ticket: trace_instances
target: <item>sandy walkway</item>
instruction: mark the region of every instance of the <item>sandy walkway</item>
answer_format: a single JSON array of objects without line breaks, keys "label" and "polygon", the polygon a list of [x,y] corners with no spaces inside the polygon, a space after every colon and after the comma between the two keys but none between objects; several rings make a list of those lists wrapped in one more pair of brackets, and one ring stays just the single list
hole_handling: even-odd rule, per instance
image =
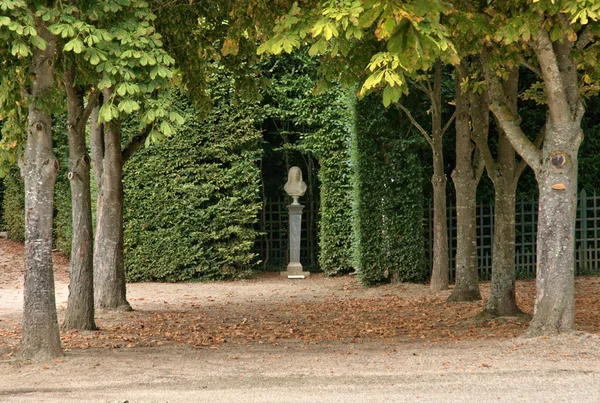
[{"label": "sandy walkway", "polygon": [[[22,280],[19,245],[0,239],[0,330],[4,336],[0,343],[0,401],[21,402],[326,402],[502,401],[600,402],[600,341],[597,335],[583,334],[553,338],[525,339],[500,336],[521,329],[518,324],[503,328],[478,329],[478,333],[458,333],[461,322],[448,321],[440,331],[432,327],[421,339],[411,332],[350,339],[342,330],[327,337],[309,332],[330,331],[326,323],[315,325],[303,315],[275,314],[279,308],[316,309],[335,301],[331,322],[339,315],[349,315],[346,304],[357,311],[352,317],[359,324],[368,316],[375,329],[380,317],[361,308],[361,302],[395,304],[393,311],[385,312],[391,320],[395,315],[408,316],[412,311],[398,313],[403,307],[415,311],[419,305],[410,305],[412,301],[429,301],[437,307],[432,315],[454,309],[448,317],[469,309],[478,309],[478,304],[449,307],[430,296],[425,286],[406,285],[361,289],[352,278],[329,279],[317,276],[306,281],[287,282],[273,276],[250,281],[213,284],[132,284],[128,286],[129,300],[137,311],[127,314],[99,313],[98,320],[104,332],[63,335],[63,343],[68,350],[64,358],[44,364],[20,362],[12,355],[19,340],[22,297]],[[220,342],[216,333],[207,344],[186,344],[186,340],[196,340],[186,328],[195,317],[200,326],[221,329],[225,334]],[[64,311],[68,278],[65,258],[56,257],[58,308]],[[163,338],[146,332],[157,319],[157,315],[167,321],[181,321],[182,335],[167,327]],[[126,330],[139,329],[139,334],[117,339],[115,329]],[[273,340],[259,332],[265,332],[265,320],[278,336]],[[455,335],[439,341],[430,334],[443,331]],[[281,326],[286,331],[291,322],[295,327],[289,336],[277,332]],[[581,318],[581,326],[594,326]],[[146,336],[158,338],[156,343],[149,342]],[[459,334],[468,340],[451,340]],[[249,333],[256,339],[243,341]]]}]

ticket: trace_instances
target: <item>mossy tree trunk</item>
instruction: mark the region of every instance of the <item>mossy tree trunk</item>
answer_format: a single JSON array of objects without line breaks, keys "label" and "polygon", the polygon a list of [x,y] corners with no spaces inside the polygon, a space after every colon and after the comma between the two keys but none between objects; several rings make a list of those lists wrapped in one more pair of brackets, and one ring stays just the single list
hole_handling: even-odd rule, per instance
[{"label": "mossy tree trunk", "polygon": [[[486,139],[475,138],[484,158],[488,175],[493,184],[495,193],[494,212],[494,225],[491,293],[483,312],[487,316],[513,316],[522,313],[517,305],[515,283],[516,278],[515,267],[515,213],[516,189],[519,178],[526,165],[524,161],[517,162],[514,148],[499,124],[498,152],[495,160],[492,155]],[[516,68],[509,72],[507,79],[502,83],[507,105],[513,115],[518,118],[517,102],[518,98],[518,69]],[[543,139],[543,135],[534,140],[537,147]]]}]

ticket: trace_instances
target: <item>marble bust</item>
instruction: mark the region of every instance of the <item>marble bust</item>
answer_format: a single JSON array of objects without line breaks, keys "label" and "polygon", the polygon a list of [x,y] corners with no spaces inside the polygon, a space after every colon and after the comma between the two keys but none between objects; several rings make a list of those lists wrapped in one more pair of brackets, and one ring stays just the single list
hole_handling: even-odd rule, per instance
[{"label": "marble bust", "polygon": [[306,183],[302,179],[302,172],[300,168],[296,166],[290,168],[288,175],[288,180],[283,189],[287,192],[287,194],[293,198],[293,205],[298,205],[298,198],[304,195],[306,191],[307,187]]}]

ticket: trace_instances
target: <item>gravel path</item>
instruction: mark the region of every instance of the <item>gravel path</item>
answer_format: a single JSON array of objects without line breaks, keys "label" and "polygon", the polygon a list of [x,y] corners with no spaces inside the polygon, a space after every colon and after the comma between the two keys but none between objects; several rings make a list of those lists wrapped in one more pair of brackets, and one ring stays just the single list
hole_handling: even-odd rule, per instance
[{"label": "gravel path", "polygon": [[[582,332],[555,338],[512,338],[432,342],[428,340],[399,342],[379,341],[353,343],[345,341],[308,342],[292,338],[273,343],[251,342],[245,344],[225,343],[200,348],[170,343],[154,347],[110,348],[72,348],[60,359],[46,363],[21,362],[14,355],[22,309],[22,265],[18,244],[0,240],[0,328],[5,334],[13,329],[16,335],[0,341],[0,401],[13,402],[347,402],[596,402],[600,401],[600,337]],[[329,279],[317,276],[308,281],[285,281],[272,276],[252,281],[211,284],[130,284],[127,293],[136,312],[191,309],[191,301],[202,301],[203,307],[215,307],[233,301],[252,306],[268,306],[282,300],[317,301],[334,296],[338,298],[377,298],[397,291],[407,298],[417,298],[429,292],[426,287],[409,285],[361,289],[352,278]],[[58,305],[61,313],[65,306],[68,279],[66,259],[57,257],[55,261]],[[106,322],[115,321],[114,314],[100,312],[99,317]]]}]

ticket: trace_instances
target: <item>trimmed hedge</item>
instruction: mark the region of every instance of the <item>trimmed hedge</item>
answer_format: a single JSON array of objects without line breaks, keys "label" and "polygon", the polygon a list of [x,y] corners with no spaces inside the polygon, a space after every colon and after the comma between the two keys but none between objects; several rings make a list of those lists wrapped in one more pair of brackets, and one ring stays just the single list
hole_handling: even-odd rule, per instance
[{"label": "trimmed hedge", "polygon": [[403,135],[399,129],[398,111],[394,109],[385,110],[379,98],[373,96],[357,103],[356,110],[356,131],[353,143],[352,156],[355,172],[354,176],[355,204],[355,262],[358,267],[359,277],[363,285],[368,286],[393,280],[418,282],[423,281],[426,275],[424,259],[424,243],[422,222],[423,212],[423,200],[421,179],[420,162],[414,148],[419,143],[418,139]]},{"label": "trimmed hedge", "polygon": [[68,163],[69,154],[68,149],[68,132],[66,126],[66,114],[57,116],[53,124],[53,136],[54,144],[53,151],[60,165],[57,173],[57,177],[54,194],[54,220],[53,227],[54,247],[66,255],[70,257],[72,237],[72,211],[70,182],[68,179],[69,168]]},{"label": "trimmed hedge", "polygon": [[214,107],[205,121],[197,119],[198,113],[187,101],[180,99],[178,103],[179,113],[186,118],[186,122],[176,135],[155,146],[139,150],[124,167],[124,185],[125,203],[124,214],[125,270],[129,281],[162,281],[217,280],[230,278],[252,267],[255,256],[252,249],[256,235],[254,227],[261,205],[259,199],[259,171],[256,164],[261,154],[260,144],[261,134],[254,125],[255,106],[251,104],[233,105],[229,83],[221,84],[214,82],[213,93]]},{"label": "trimmed hedge", "polygon": [[7,174],[3,179],[5,189],[2,204],[4,228],[8,233],[9,238],[20,242],[24,242],[25,233],[25,229],[24,225],[25,221],[24,213],[25,209],[24,184],[18,167],[14,167],[9,170]]},{"label": "trimmed hedge", "polygon": [[314,136],[312,140],[312,149],[320,164],[318,175],[321,183],[320,194],[321,199],[320,210],[320,248],[319,263],[323,271],[328,275],[337,275],[353,271],[352,228],[352,210],[353,200],[351,179],[352,173],[349,153],[352,123],[352,96],[337,88],[330,91],[322,97],[325,102],[323,106],[324,116],[323,127]]}]

